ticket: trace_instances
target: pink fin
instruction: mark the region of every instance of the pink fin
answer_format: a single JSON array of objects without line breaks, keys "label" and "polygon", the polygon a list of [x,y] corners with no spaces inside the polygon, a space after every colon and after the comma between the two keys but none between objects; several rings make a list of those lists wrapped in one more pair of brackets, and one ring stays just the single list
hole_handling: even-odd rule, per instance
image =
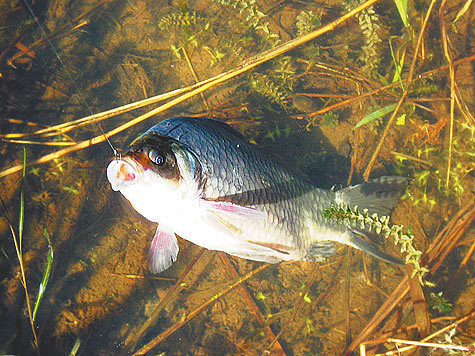
[{"label": "pink fin", "polygon": [[158,225],[158,226],[151,244],[148,259],[148,265],[150,272],[157,274],[167,269],[176,261],[178,252],[179,250],[176,237],[173,231],[162,225]]},{"label": "pink fin", "polygon": [[202,200],[206,205],[207,209],[213,212],[222,212],[234,214],[244,218],[259,220],[267,218],[265,213],[254,208],[239,205],[229,202],[222,201]]}]

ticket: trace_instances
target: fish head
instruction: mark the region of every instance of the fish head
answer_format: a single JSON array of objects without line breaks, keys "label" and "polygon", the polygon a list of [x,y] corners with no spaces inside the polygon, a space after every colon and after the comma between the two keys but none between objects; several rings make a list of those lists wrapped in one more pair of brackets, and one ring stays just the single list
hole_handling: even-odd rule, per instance
[{"label": "fish head", "polygon": [[176,205],[190,194],[196,195],[200,185],[201,169],[198,161],[192,153],[173,139],[166,136],[162,136],[152,132],[144,135],[135,140],[126,152],[110,162],[107,169],[107,177],[114,191],[120,191],[138,212],[150,220],[158,222],[158,215],[167,215],[165,210],[172,211],[172,206]]}]

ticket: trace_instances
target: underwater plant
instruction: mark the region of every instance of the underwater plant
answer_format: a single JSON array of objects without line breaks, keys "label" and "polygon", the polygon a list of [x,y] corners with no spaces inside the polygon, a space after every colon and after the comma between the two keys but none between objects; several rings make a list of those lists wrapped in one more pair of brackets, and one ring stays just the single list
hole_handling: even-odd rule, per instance
[{"label": "underwater plant", "polygon": [[262,20],[266,15],[261,11],[257,8],[256,0],[212,0],[224,6],[230,6],[238,10],[240,14],[245,14],[245,21],[248,27],[254,29],[261,38],[261,42],[266,43],[269,47],[277,45],[280,41],[279,36],[271,31],[269,28],[269,22]]},{"label": "underwater plant", "polygon": [[415,248],[413,242],[414,236],[410,227],[403,233],[403,225],[390,224],[390,220],[388,216],[379,217],[377,213],[370,215],[367,208],[360,212],[357,205],[352,209],[347,205],[333,206],[324,210],[324,216],[328,219],[333,219],[339,223],[347,223],[353,226],[359,225],[359,228],[374,232],[379,235],[381,234],[386,238],[393,236],[395,244],[399,244],[401,252],[406,252],[405,263],[414,265],[411,277],[417,276],[421,285],[432,285],[431,283],[424,280],[424,275],[430,270],[420,265],[420,257],[423,253]]},{"label": "underwater plant", "polygon": [[447,314],[451,312],[452,308],[452,304],[448,302],[448,301],[442,294],[444,293],[441,291],[437,293],[432,292],[430,293],[429,304],[430,308],[436,310],[441,314]]},{"label": "underwater plant", "polygon": [[289,56],[285,56],[273,61],[273,67],[264,74],[255,72],[251,78],[250,85],[251,88],[272,102],[277,104],[288,111],[291,109],[291,104],[288,99],[293,91],[293,87],[296,79],[295,74],[295,70],[293,66],[293,58]]},{"label": "underwater plant", "polygon": [[[410,175],[415,179],[402,198],[407,199],[415,206],[421,205],[432,209],[443,200],[461,203],[460,199],[470,188],[471,180],[471,173],[474,169],[473,164],[475,145],[474,127],[462,122],[455,125],[453,144],[453,164],[451,168],[451,177],[447,188],[446,179],[447,151],[441,144],[435,144],[443,126],[437,125],[426,125],[420,128],[425,132],[424,136],[413,136],[408,145],[404,156],[395,154],[397,174]],[[409,158],[414,157],[424,163]]]},{"label": "underwater plant", "polygon": [[297,35],[300,36],[304,35],[320,27],[321,23],[321,16],[316,14],[312,10],[308,11],[302,11],[297,15],[295,25],[297,29]]},{"label": "underwater plant", "polygon": [[[194,11],[189,11],[186,7],[179,13],[171,13],[161,18],[158,25],[159,29],[163,32],[174,37],[174,40],[170,46],[173,53],[179,60],[182,56],[181,51],[190,45],[196,48],[203,48],[205,45],[214,34],[208,21],[204,18],[200,16]],[[207,46],[207,52],[213,54],[213,51]]]},{"label": "underwater plant", "polygon": [[[0,201],[4,211],[7,222],[10,228],[11,233],[19,266],[20,282],[24,291],[24,297],[26,301],[26,313],[28,317],[32,333],[34,346],[37,351],[39,350],[38,338],[35,325],[36,316],[44,296],[52,268],[54,255],[49,234],[46,227],[43,229],[44,235],[48,243],[48,251],[47,260],[43,274],[33,306],[30,299],[31,291],[27,278],[27,270],[24,251],[23,250],[23,242],[25,219],[25,199],[24,184],[26,173],[27,156],[25,146],[23,149],[23,166],[20,187],[20,208],[18,220],[18,229],[16,233],[14,229],[7,212],[3,199],[0,196]],[[18,335],[14,334],[9,346],[15,347],[16,339]],[[7,259],[10,260],[5,250],[2,247],[2,252]],[[21,324],[21,317],[16,321]],[[7,354],[12,352],[6,351]],[[17,327],[20,328],[19,324]]]},{"label": "underwater plant", "polygon": [[[380,62],[379,45],[382,41],[377,31],[381,28],[379,17],[374,10],[373,6],[371,6],[360,12],[357,16],[360,28],[365,39],[365,44],[361,48],[361,53],[358,59],[364,64],[362,68],[363,71],[371,75],[375,76]],[[350,10],[363,3],[365,1],[357,0],[345,1],[345,7]]]}]

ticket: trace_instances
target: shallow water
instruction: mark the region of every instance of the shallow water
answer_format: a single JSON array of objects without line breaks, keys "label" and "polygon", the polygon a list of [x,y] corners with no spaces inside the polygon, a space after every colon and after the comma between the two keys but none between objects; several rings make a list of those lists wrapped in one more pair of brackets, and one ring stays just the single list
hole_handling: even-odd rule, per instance
[{"label": "shallow water", "polygon": [[[151,341],[156,345],[149,354],[177,355],[274,354],[342,354],[353,342],[391,337],[416,341],[467,314],[473,307],[473,185],[473,74],[469,54],[469,12],[453,23],[464,2],[453,2],[445,17],[450,53],[455,64],[456,100],[452,135],[450,128],[450,76],[437,17],[440,4],[436,5],[415,68],[415,75],[407,99],[388,130],[369,176],[397,174],[412,178],[410,186],[392,215],[393,223],[413,228],[415,247],[424,252],[421,263],[435,269],[426,279],[436,285],[420,287],[417,280],[407,284],[406,294],[380,326],[372,329],[360,340],[359,335],[403,283],[413,268],[388,265],[347,247],[339,246],[338,253],[322,263],[294,262],[269,266],[205,250],[179,238],[179,258],[170,269],[155,277],[147,271],[147,253],[156,226],[137,214],[121,196],[111,190],[104,173],[114,150],[105,142],[36,165],[31,162],[65,147],[11,142],[19,140],[75,143],[97,137],[154,108],[157,104],[75,128],[56,136],[3,136],[14,133],[29,133],[190,85],[238,67],[243,61],[333,21],[349,10],[341,2],[232,2],[202,0],[185,3],[156,1],[81,2],[59,1],[33,8],[61,61],[47,43],[25,50],[44,35],[21,4],[0,3],[1,28],[0,97],[0,173],[21,163],[25,145],[28,161],[24,183],[25,214],[22,252],[30,300],[33,307],[49,256],[46,229],[54,252],[50,277],[34,324],[41,354],[132,354]],[[408,83],[398,81],[389,41],[403,80],[408,77],[417,37],[428,3],[409,9],[410,28],[405,29],[394,3],[378,3],[374,11],[353,19],[322,36],[135,125],[109,138],[114,148],[121,149],[156,122],[177,115],[210,116],[228,123],[286,166],[306,176],[322,189],[360,183],[389,121],[390,113],[353,130],[354,126],[369,114],[396,103]],[[7,219],[2,215],[0,219],[1,246],[0,350],[13,354],[35,353],[18,260]],[[21,171],[0,178],[0,195],[8,211],[8,217],[18,237]],[[432,342],[473,345],[473,314],[448,339],[445,332]],[[381,237],[381,244],[387,252],[403,256],[399,247]],[[461,231],[443,233],[455,218]],[[442,230],[440,251],[431,247]],[[395,345],[387,343],[378,347],[381,352]],[[312,100],[294,100],[303,94]],[[246,282],[233,283],[247,275]],[[394,82],[387,90],[377,90]],[[451,167],[447,185],[447,166]]]}]

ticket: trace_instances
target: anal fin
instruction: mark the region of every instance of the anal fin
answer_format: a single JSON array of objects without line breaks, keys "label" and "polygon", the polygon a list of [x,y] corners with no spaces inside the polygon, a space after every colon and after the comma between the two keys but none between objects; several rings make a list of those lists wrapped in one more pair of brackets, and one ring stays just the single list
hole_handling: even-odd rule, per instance
[{"label": "anal fin", "polygon": [[310,261],[321,261],[323,258],[331,256],[336,253],[336,252],[334,244],[330,241],[320,241],[312,244],[309,248],[305,257],[305,260]]},{"label": "anal fin", "polygon": [[158,225],[158,226],[151,244],[148,259],[148,267],[151,273],[157,274],[169,268],[176,260],[179,249],[175,233],[163,225]]}]

